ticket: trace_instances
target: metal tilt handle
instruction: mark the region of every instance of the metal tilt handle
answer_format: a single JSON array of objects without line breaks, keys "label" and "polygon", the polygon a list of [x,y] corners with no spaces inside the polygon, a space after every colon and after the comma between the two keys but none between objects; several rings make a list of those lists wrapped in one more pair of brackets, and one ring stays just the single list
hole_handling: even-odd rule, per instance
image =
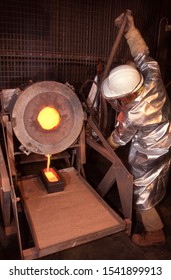
[{"label": "metal tilt handle", "polygon": [[[126,10],[123,20],[123,21],[120,27],[116,38],[114,43],[106,66],[103,73],[101,81],[100,87],[103,82],[107,77],[110,71],[110,68],[114,60],[115,55],[121,40],[124,33],[127,22],[127,15],[131,15],[131,11],[130,10]],[[101,98],[101,104],[102,110],[101,114],[100,127],[104,135],[104,136],[108,136],[106,133],[108,125],[108,115],[110,115],[108,111],[109,110],[107,102],[103,97],[102,95]]]}]

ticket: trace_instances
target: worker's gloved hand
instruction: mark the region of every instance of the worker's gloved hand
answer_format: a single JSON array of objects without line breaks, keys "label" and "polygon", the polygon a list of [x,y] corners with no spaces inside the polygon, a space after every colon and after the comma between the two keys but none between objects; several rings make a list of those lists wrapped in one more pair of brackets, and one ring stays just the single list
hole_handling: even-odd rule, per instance
[{"label": "worker's gloved hand", "polygon": [[[126,33],[131,30],[135,29],[134,20],[132,16],[131,15],[131,11],[126,13],[128,14],[126,15],[127,19],[126,25],[125,27],[125,31]],[[122,24],[124,19],[125,13],[123,13],[118,17],[116,18],[115,22],[115,26],[119,28],[120,28]]]},{"label": "worker's gloved hand", "polygon": [[[144,51],[148,52],[148,47],[146,44],[139,31],[135,26],[134,24],[134,20],[131,14],[127,13],[126,18],[127,16],[127,22],[125,28],[125,33],[126,31],[125,37],[129,46],[131,54],[134,58],[137,54],[141,53],[146,52]],[[123,21],[124,17],[124,13],[122,13],[115,21],[115,25],[118,27],[120,27]]]},{"label": "worker's gloved hand", "polygon": [[114,142],[112,134],[107,138],[107,141],[114,151],[115,150],[120,146]]}]

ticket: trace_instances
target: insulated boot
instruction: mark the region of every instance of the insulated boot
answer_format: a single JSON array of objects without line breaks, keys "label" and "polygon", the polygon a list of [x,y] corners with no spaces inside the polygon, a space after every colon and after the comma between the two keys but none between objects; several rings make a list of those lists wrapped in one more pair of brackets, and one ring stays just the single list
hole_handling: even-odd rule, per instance
[{"label": "insulated boot", "polygon": [[144,232],[140,234],[133,234],[131,239],[133,243],[134,243],[140,246],[145,247],[145,246],[160,245],[165,244],[166,240],[165,239],[165,235],[162,229],[160,230],[159,230],[151,232]]}]

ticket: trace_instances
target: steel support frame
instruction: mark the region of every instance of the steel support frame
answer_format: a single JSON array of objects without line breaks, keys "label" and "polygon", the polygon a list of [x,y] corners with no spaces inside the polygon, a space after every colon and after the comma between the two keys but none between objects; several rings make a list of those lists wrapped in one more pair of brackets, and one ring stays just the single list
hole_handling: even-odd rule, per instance
[{"label": "steel support frame", "polygon": [[97,187],[97,191],[103,198],[116,181],[120,199],[120,200],[124,217],[127,224],[127,228],[126,230],[129,236],[131,232],[132,216],[133,190],[133,176],[129,173],[127,169],[119,158],[103,136],[98,127],[93,120],[91,116],[90,116],[87,121],[99,138],[102,144],[96,142],[92,137],[87,137],[86,140],[87,145],[88,145],[112,163],[111,166]]}]

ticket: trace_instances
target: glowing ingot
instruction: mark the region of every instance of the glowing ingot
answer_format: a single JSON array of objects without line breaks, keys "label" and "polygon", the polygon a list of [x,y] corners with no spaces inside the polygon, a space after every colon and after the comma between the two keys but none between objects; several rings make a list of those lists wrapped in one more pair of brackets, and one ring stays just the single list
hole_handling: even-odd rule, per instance
[{"label": "glowing ingot", "polygon": [[57,182],[59,180],[58,176],[54,170],[52,169],[48,170],[50,171],[44,171],[45,175],[47,178],[49,182]]},{"label": "glowing ingot", "polygon": [[64,181],[61,176],[61,174],[59,174],[55,167],[51,167],[53,168],[49,168],[49,171],[47,168],[40,170],[40,177],[48,193],[52,193],[57,192],[64,191]]}]

